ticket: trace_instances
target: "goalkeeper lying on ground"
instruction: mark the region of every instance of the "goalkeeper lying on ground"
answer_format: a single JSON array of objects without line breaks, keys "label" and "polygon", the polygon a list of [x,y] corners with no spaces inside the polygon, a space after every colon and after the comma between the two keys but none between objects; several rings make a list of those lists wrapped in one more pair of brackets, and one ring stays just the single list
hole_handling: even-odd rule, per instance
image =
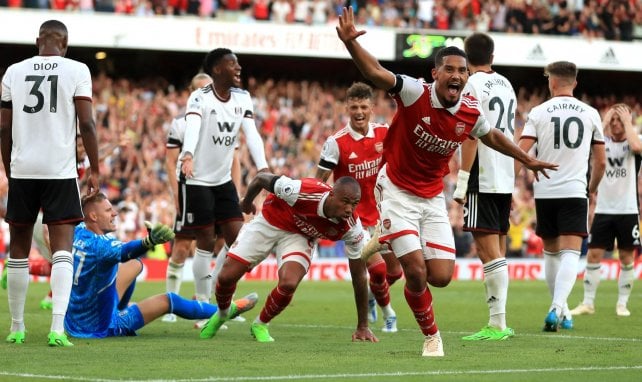
[{"label": "goalkeeper lying on ground", "polygon": [[[135,331],[168,312],[187,319],[207,319],[217,311],[216,305],[185,299],[173,293],[158,294],[128,306],[130,298],[134,290],[136,277],[141,273],[143,266],[138,258],[156,245],[171,241],[174,236],[172,229],[162,224],[151,225],[147,223],[149,235],[143,239],[124,243],[107,234],[115,230],[114,219],[117,214],[104,194],[100,193],[83,199],[82,203],[84,216],[84,221],[75,228],[73,248],[74,262],[74,280],[68,309],[65,321],[65,329],[72,337],[89,338],[98,338],[135,335]],[[253,293],[235,302],[239,308],[238,315],[254,307],[258,297]]]}]

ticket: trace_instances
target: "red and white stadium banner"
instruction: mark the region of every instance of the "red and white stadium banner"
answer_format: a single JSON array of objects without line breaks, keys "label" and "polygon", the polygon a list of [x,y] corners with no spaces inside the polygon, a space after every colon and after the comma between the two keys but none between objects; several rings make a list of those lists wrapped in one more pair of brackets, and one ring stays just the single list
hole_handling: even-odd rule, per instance
[{"label": "red and white stadium banner", "polygon": [[[351,280],[347,258],[323,258],[314,260],[307,275],[305,280],[318,281],[324,281]],[[511,280],[544,280],[544,261],[540,259],[508,259],[509,276]],[[467,280],[478,281],[483,280],[483,269],[480,261],[476,259],[457,259],[453,280]],[[277,263],[274,258],[270,258],[261,263],[250,272],[245,275],[244,280],[267,281],[273,281],[277,279]],[[167,265],[167,261],[151,260],[144,259],[145,269],[139,280],[157,281],[164,280]],[[619,261],[610,259],[602,261],[602,280],[616,280],[619,273]],[[184,266],[184,281],[193,281],[190,262]],[[635,269],[636,279],[642,278],[642,260],[636,262]],[[586,263],[585,259],[581,259],[577,277],[582,277]]]}]

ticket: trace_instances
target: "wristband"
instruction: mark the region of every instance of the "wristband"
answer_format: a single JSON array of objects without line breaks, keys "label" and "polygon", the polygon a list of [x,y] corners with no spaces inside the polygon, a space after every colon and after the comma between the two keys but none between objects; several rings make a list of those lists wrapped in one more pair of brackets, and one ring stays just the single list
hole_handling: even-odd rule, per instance
[{"label": "wristband", "polygon": [[458,174],[458,178],[456,188],[453,194],[453,198],[462,200],[465,198],[467,190],[468,182],[470,176],[469,172],[463,170],[459,170]]}]

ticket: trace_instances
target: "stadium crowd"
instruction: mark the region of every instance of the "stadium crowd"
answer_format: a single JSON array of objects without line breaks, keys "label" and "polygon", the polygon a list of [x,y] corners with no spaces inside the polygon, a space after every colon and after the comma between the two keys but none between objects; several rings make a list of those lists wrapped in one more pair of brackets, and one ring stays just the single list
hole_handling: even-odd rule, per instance
[{"label": "stadium crowd", "polygon": [[[144,235],[144,220],[172,225],[175,208],[169,189],[164,161],[167,132],[173,117],[183,111],[188,95],[187,89],[176,89],[161,78],[136,82],[122,78],[114,79],[100,73],[93,80],[94,103],[101,162],[101,189],[119,210],[117,236],[123,241]],[[323,142],[335,131],[346,124],[348,119],[344,103],[346,86],[327,82],[281,80],[249,77],[245,85],[253,97],[256,122],[265,144],[266,156],[273,172],[296,178],[314,176]],[[532,191],[532,177],[523,171],[518,178],[511,221],[509,256],[540,256],[541,251],[533,241],[534,203]],[[633,95],[605,95],[599,96],[579,95],[581,99],[605,113],[608,107],[619,101],[631,105],[638,130],[642,126],[642,103]],[[517,91],[516,128],[522,127],[531,108],[549,97],[546,88],[528,89],[520,86]],[[475,249],[469,234],[460,232],[463,221],[462,209],[452,199],[448,199],[451,221],[456,237],[458,256],[475,257]],[[385,92],[377,90],[373,121],[390,123],[395,110],[394,102]],[[241,144],[242,182],[241,196],[245,194],[244,188],[256,174],[247,149]],[[458,162],[454,159],[451,163],[451,174],[444,179],[447,196],[452,195],[457,179]],[[7,181],[3,171],[0,183],[0,199],[6,200]],[[165,258],[170,249],[159,247],[160,252],[151,255]],[[3,228],[4,237],[7,241],[7,230]]]},{"label": "stadium crowd", "polygon": [[195,0],[0,0],[0,6],[91,12],[104,12],[142,16],[177,16],[188,15],[244,22],[267,21],[279,23],[296,23],[313,25],[336,24],[337,17],[343,6],[351,5],[355,10],[358,23],[364,25],[403,28],[428,28],[440,30],[467,30],[515,33],[579,36],[626,41],[642,38],[642,1],[636,0],[407,0]]}]

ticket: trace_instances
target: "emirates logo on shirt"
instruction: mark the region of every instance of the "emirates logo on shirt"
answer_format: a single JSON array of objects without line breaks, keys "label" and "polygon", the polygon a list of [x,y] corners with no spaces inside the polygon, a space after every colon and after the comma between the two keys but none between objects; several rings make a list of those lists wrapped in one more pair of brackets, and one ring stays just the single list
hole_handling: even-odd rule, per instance
[{"label": "emirates logo on shirt", "polygon": [[460,136],[465,130],[465,123],[463,122],[457,122],[457,123],[455,127],[455,132],[457,136]]},{"label": "emirates logo on shirt", "polygon": [[374,147],[377,153],[382,153],[383,149],[383,142],[378,142],[376,143],[375,143]]}]

